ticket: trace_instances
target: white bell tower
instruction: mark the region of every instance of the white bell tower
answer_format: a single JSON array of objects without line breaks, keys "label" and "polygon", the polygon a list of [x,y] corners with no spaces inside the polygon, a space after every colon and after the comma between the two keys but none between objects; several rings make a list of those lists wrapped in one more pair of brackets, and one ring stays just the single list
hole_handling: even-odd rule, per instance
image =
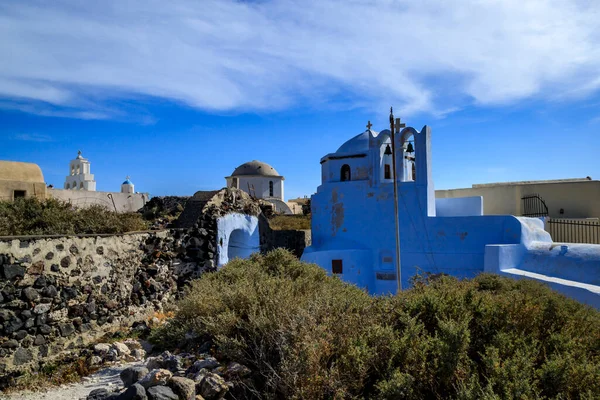
[{"label": "white bell tower", "polygon": [[90,173],[90,162],[86,159],[82,157],[82,152],[78,150],[78,154],[76,158],[70,162],[70,175],[66,176],[64,189],[71,190],[77,190],[96,191],[96,182],[94,179],[94,175]]}]

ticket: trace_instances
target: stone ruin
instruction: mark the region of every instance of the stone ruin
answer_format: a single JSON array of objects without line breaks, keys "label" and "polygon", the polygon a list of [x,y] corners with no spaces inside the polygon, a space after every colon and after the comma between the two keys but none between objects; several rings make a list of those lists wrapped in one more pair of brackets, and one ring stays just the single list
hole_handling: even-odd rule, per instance
[{"label": "stone ruin", "polygon": [[29,369],[35,370],[54,358],[85,347],[108,333],[129,329],[151,319],[153,314],[162,312],[165,305],[178,298],[188,282],[208,271],[215,271],[228,248],[224,245],[235,233],[223,230],[222,221],[254,221],[253,239],[258,244],[256,250],[267,251],[276,247],[286,247],[299,256],[310,241],[310,231],[272,231],[262,211],[261,202],[251,198],[247,193],[236,189],[225,189],[215,192],[199,192],[191,198],[173,228],[167,230],[117,235],[88,235],[37,237],[0,237],[0,381],[10,374]]}]

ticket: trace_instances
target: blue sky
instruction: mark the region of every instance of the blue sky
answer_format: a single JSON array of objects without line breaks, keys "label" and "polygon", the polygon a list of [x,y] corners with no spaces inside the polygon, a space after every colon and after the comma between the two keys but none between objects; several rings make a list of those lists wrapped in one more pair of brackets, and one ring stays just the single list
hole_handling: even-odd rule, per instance
[{"label": "blue sky", "polygon": [[593,1],[446,1],[292,0],[248,2],[217,0],[163,2],[138,0],[93,2],[55,1],[0,2],[0,159],[34,162],[42,167],[46,181],[62,188],[69,162],[80,149],[91,162],[99,190],[116,191],[127,174],[139,190],[155,195],[191,195],[197,190],[220,188],[236,166],[253,158],[270,163],[286,178],[286,198],[312,194],[321,181],[319,159],[365,128],[368,119],[377,131],[386,128],[389,105],[394,105],[396,115],[419,130],[425,124],[432,127],[433,171],[436,188],[467,187],[474,183],[582,177],[600,178],[600,24],[600,4]]}]

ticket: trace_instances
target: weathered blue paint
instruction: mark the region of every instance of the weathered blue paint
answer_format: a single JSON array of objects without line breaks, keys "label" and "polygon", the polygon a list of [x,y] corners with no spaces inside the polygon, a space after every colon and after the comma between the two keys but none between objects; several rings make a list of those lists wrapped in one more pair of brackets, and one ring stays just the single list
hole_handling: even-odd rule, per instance
[{"label": "weathered blue paint", "polygon": [[[435,199],[431,170],[431,131],[426,125],[420,132],[408,127],[397,135],[395,145],[397,153],[399,225],[401,254],[401,283],[403,288],[409,287],[411,278],[418,273],[444,273],[463,278],[470,278],[485,270],[519,278],[524,277],[545,281],[564,293],[600,308],[600,245],[568,245],[566,250],[559,245],[553,244],[540,219],[505,216],[482,216],[483,202],[481,197],[458,199]],[[393,161],[387,147],[391,139],[388,129],[379,133],[368,130],[343,144],[337,152],[322,157],[322,183],[312,197],[312,245],[305,250],[302,260],[319,264],[331,274],[333,260],[342,260],[341,278],[366,289],[373,294],[393,293],[397,291],[395,263],[395,236],[393,182],[386,172]],[[406,153],[406,146],[411,135],[414,140],[414,154]],[[415,160],[415,180],[412,175],[412,155]]]},{"label": "weathered blue paint", "polygon": [[258,222],[258,217],[236,213],[231,213],[218,218],[217,221],[217,238],[218,266],[221,266],[236,258],[247,258],[253,253],[260,251],[260,240]]}]

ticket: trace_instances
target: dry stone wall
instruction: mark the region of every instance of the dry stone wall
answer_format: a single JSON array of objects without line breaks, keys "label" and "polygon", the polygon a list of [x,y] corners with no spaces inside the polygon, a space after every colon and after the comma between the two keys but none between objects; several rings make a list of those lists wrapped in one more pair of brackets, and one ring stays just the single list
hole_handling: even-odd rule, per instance
[{"label": "dry stone wall", "polygon": [[259,228],[260,234],[261,252],[267,252],[277,248],[284,248],[289,250],[299,258],[301,257],[305,248],[311,245],[311,230],[274,230],[270,228],[268,220],[264,215],[261,215],[259,219]]},{"label": "dry stone wall", "polygon": [[286,247],[300,256],[305,246],[310,245],[310,231],[272,231],[261,212],[260,203],[238,189],[225,189],[202,198],[200,213],[196,213],[198,206],[190,200],[185,210],[195,205],[191,218],[182,218],[185,228],[120,235],[110,235],[0,238],[0,377],[13,371],[38,368],[43,363],[66,352],[78,349],[112,331],[129,328],[136,322],[142,321],[178,296],[189,281],[207,271],[217,270],[217,218],[232,212],[260,216],[261,250],[267,251],[277,247]]},{"label": "dry stone wall", "polygon": [[107,236],[42,238],[38,237],[0,238],[0,376],[11,371],[38,367],[40,362],[88,344],[108,332],[130,327],[135,321],[142,321],[155,311],[160,311],[166,303],[174,298],[189,280],[214,267],[214,263],[207,259],[205,240],[181,231],[162,231],[158,232]]}]

